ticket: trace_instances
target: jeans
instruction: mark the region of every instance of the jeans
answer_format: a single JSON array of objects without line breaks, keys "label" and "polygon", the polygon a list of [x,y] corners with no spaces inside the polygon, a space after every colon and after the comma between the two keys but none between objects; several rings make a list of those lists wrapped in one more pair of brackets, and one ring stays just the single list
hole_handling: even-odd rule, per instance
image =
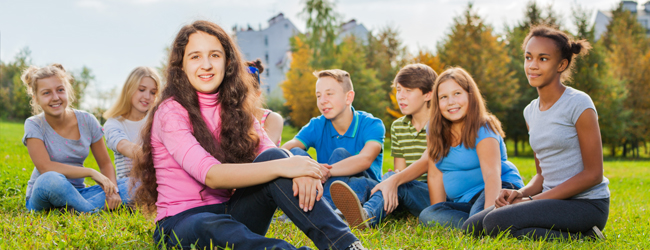
[{"label": "jeans", "polygon": [[[264,237],[269,227],[274,213],[278,207],[310,238],[319,249],[344,249],[354,242],[358,240],[351,232],[347,225],[322,201],[315,202],[313,210],[306,212],[300,209],[298,197],[293,197],[292,179],[279,178],[270,182],[249,187],[237,189],[228,202],[192,208],[173,216],[167,217],[157,222],[153,237],[156,243],[165,243],[168,247],[177,246],[188,249],[193,245],[199,249],[206,247],[210,248],[217,246],[222,248],[229,247],[237,249],[297,249],[284,240]],[[277,148],[272,148],[261,153],[253,162],[262,162],[289,157],[287,153]]]},{"label": "jeans", "polygon": [[[430,199],[427,184],[416,180],[398,186],[398,200],[399,204],[396,210],[401,210],[405,209],[415,216],[419,216],[422,211],[430,205]],[[368,201],[363,204],[363,207],[370,219],[368,222],[370,226],[374,226],[387,216],[386,212],[384,209],[384,200],[382,192],[378,191],[373,194]],[[392,171],[385,174],[381,180],[385,180],[396,173]]]},{"label": "jeans", "polygon": [[[359,173],[351,176],[341,176],[331,177],[323,184],[324,188],[324,192],[323,197],[333,209],[337,209],[331,198],[330,187],[333,181],[344,181],[354,191],[362,204],[366,202],[370,197],[370,192],[378,182],[369,178],[365,171]],[[327,164],[332,165],[353,155],[343,148],[336,148],[333,152],[329,159]],[[305,150],[296,147],[290,150],[293,155],[310,156]]]},{"label": "jeans", "polygon": [[[451,227],[460,229],[465,221],[470,217],[484,210],[485,200],[485,190],[475,196],[470,202],[451,202],[453,201],[442,202],[432,205],[423,210],[419,216],[420,223],[429,226],[434,226],[438,224],[444,227]],[[518,189],[520,188],[511,183],[507,182],[502,182],[502,188],[513,189]]]},{"label": "jeans", "polygon": [[593,236],[592,226],[597,226],[601,231],[605,227],[609,212],[609,198],[602,199],[579,199],[557,200],[552,199],[528,201],[495,209],[493,206],[469,218],[462,226],[462,230],[475,236],[479,236],[486,233],[495,236],[503,232],[508,232],[515,237],[528,236],[536,240],[545,239],[566,238],[579,239],[583,237]]},{"label": "jeans", "polygon": [[[101,186],[97,185],[89,187],[76,189],[63,174],[53,171],[49,171],[39,176],[36,180],[33,187],[31,196],[26,201],[26,208],[31,211],[38,211],[47,209],[65,207],[72,208],[78,212],[93,213],[101,211],[105,205],[106,196]],[[122,204],[125,205],[130,202],[130,197],[128,188],[129,178],[123,178],[116,181],[119,190],[119,194],[122,200]]]}]

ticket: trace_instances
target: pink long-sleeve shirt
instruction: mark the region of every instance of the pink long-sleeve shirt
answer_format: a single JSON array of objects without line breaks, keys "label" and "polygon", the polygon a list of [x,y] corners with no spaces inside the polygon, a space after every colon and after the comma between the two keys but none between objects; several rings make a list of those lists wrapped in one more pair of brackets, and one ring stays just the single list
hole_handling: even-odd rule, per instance
[{"label": "pink long-sleeve shirt", "polygon": [[[152,152],[158,187],[157,211],[156,221],[179,213],[192,208],[207,205],[223,203],[229,200],[231,195],[230,190],[226,189],[211,189],[205,185],[206,176],[211,166],[221,163],[202,147],[192,134],[192,128],[187,111],[177,102],[172,97],[161,102],[154,116],[151,136]],[[216,102],[219,94],[206,94],[197,92],[202,116],[210,131],[214,131],[215,143],[219,142],[219,132],[216,128],[220,125],[220,106]],[[260,137],[260,144],[258,148],[258,154],[269,148],[276,147],[255,119],[254,127]]]}]

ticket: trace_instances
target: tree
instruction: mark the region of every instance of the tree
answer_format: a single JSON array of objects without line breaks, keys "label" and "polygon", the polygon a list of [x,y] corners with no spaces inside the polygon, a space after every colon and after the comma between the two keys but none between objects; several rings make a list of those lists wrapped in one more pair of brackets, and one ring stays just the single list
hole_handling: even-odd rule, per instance
[{"label": "tree", "polygon": [[285,105],[289,107],[291,111],[290,115],[290,120],[293,126],[301,127],[307,124],[311,118],[321,114],[316,105],[315,88],[315,83],[317,79],[313,75],[314,70],[310,64],[312,52],[308,44],[304,42],[305,38],[301,36],[292,37],[291,43],[292,51],[292,60],[290,69],[287,73],[285,81],[280,84],[284,94],[286,101]]},{"label": "tree", "polygon": [[524,108],[534,99],[539,96],[535,88],[530,87],[524,68],[524,52],[522,48],[523,43],[532,26],[542,24],[548,25],[552,27],[561,28],[558,19],[558,15],[552,10],[552,6],[548,5],[546,9],[542,9],[535,1],[529,1],[524,11],[524,19],[516,25],[512,27],[506,27],[505,37],[507,54],[510,60],[507,66],[510,71],[513,72],[513,76],[518,86],[516,93],[517,97],[512,106],[505,111],[505,116],[501,120],[508,138],[514,141],[514,152],[515,156],[519,155],[519,141],[522,145],[522,150],[528,139],[528,131],[523,114]]},{"label": "tree", "polygon": [[339,15],[334,10],[335,4],[327,0],[306,0],[301,14],[306,20],[306,27],[308,35],[305,40],[311,49],[312,57],[310,64],[313,68],[320,69],[324,69],[331,68],[336,62],[336,47],[335,40],[338,35],[339,29],[338,24]]},{"label": "tree", "polygon": [[505,45],[493,31],[492,27],[485,24],[484,20],[480,18],[470,3],[462,15],[455,18],[449,35],[438,45],[439,57],[441,61],[450,66],[461,66],[472,75],[487,103],[488,109],[502,120],[507,110],[519,99],[517,91],[519,87],[512,71],[508,67],[511,60],[507,55]]},{"label": "tree", "polygon": [[632,112],[626,121],[625,134],[623,139],[620,143],[623,147],[623,157],[627,156],[629,145],[635,155],[638,156],[638,145],[646,140],[649,128],[648,125],[650,113],[650,100],[647,99],[650,95],[648,80],[650,76],[650,56],[647,51],[650,43],[646,37],[645,29],[637,22],[636,16],[619,4],[618,8],[612,11],[612,18],[602,39],[602,42],[607,51],[606,61],[610,68],[614,79],[620,82],[625,86],[627,93],[623,101],[624,110]]},{"label": "tree", "polygon": [[71,103],[73,107],[77,108],[81,107],[79,105],[82,101],[85,95],[85,91],[88,85],[96,79],[91,69],[84,65],[81,70],[77,73],[72,73],[74,79],[70,82],[75,93],[75,102]]},{"label": "tree", "polygon": [[15,119],[22,120],[31,116],[31,110],[32,112],[30,101],[31,99],[27,92],[26,88],[20,78],[23,70],[25,70],[31,63],[31,51],[29,48],[25,47],[18,53],[10,67],[12,70],[6,73],[12,73],[6,77],[11,77],[11,106],[9,117]]}]

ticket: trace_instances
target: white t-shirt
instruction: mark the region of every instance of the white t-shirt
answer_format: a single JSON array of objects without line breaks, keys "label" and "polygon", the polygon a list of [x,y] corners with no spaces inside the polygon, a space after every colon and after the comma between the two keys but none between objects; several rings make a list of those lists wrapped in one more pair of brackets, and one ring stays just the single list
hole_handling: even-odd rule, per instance
[{"label": "white t-shirt", "polygon": [[[543,193],[563,183],[584,170],[581,151],[577,131],[575,126],[578,119],[583,112],[588,109],[596,109],[590,97],[582,91],[567,87],[562,95],[551,108],[545,111],[539,110],[539,98],[532,101],[524,110],[524,116],[529,128],[529,142],[531,147],[536,154],[544,178],[543,185]],[[610,197],[608,186],[609,180],[603,176],[602,182],[576,195],[571,199],[601,199]]]},{"label": "white t-shirt", "polygon": [[116,175],[117,179],[127,177],[131,170],[132,166],[132,160],[117,151],[117,146],[122,139],[139,145],[142,143],[140,139],[140,131],[144,126],[148,118],[148,113],[145,117],[138,121],[133,121],[120,117],[108,119],[104,124],[105,136],[107,140],[107,146],[114,151],[114,163],[116,167]]}]

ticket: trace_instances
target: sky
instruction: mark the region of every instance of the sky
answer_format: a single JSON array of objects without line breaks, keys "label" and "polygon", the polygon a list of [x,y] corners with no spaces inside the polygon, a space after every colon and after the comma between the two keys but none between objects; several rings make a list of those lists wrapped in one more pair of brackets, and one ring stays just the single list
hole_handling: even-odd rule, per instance
[{"label": "sky", "polygon": [[[105,0],[37,0],[0,0],[0,61],[11,62],[22,48],[28,47],[31,51],[32,62],[39,66],[60,62],[67,70],[76,71],[87,65],[97,78],[88,89],[90,95],[115,88],[119,91],[131,70],[138,66],[158,67],[164,58],[164,50],[172,41],[175,35],[182,26],[200,19],[212,21],[229,30],[235,25],[242,26],[250,25],[255,29],[267,27],[267,20],[281,12],[294,23],[300,31],[305,32],[305,20],[299,16],[305,0]],[[389,25],[400,30],[400,36],[409,51],[415,52],[421,49],[435,50],[436,44],[448,34],[454,17],[460,15],[467,5],[467,0],[337,0],[335,10],[342,15],[342,21],[354,19],[373,32]],[[506,24],[512,26],[522,19],[527,0],[473,0],[474,5],[480,16],[498,32],[502,32]],[[611,10],[620,0],[536,0],[542,6],[552,4],[554,9],[562,15],[562,23],[571,29],[571,6],[578,4],[588,8],[593,14],[597,10]]]}]

